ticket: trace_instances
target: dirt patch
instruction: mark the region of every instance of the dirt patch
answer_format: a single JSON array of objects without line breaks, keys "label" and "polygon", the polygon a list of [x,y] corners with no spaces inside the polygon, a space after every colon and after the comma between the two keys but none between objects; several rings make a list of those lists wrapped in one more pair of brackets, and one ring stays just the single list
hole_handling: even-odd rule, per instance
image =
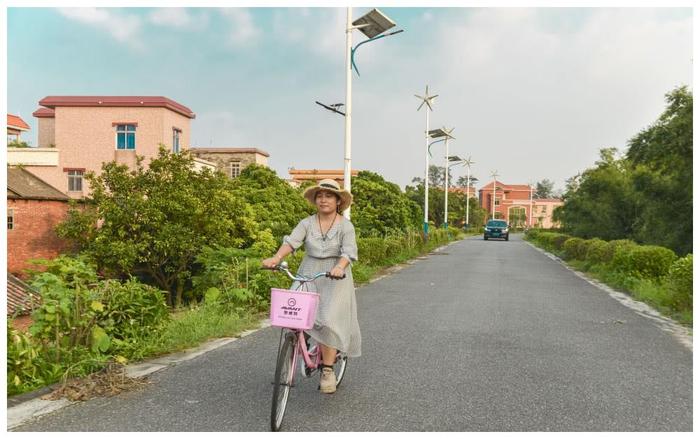
[{"label": "dirt patch", "polygon": [[81,378],[74,378],[62,383],[51,393],[42,397],[41,399],[55,400],[65,398],[71,401],[83,401],[98,397],[110,397],[125,392],[141,389],[150,383],[146,377],[132,378],[127,376],[123,365],[116,363],[109,363],[103,370]]}]

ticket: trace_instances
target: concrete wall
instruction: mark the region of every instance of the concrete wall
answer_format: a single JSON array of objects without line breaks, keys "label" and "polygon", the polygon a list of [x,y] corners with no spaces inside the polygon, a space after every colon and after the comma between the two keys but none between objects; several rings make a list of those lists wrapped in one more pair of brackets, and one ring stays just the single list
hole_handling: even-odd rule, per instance
[{"label": "concrete wall", "polygon": [[38,119],[38,147],[43,148],[49,148],[52,144],[55,145],[55,118],[48,118],[42,117]]}]

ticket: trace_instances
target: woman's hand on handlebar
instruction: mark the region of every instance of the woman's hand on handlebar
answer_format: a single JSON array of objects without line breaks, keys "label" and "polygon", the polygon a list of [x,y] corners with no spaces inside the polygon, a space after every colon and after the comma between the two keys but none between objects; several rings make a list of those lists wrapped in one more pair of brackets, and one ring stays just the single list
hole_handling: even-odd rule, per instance
[{"label": "woman's hand on handlebar", "polygon": [[278,257],[274,257],[263,260],[262,263],[263,267],[268,269],[272,269],[276,268],[280,261]]},{"label": "woman's hand on handlebar", "polygon": [[345,270],[338,266],[334,266],[332,270],[329,273],[329,277],[335,279],[340,279],[345,277]]}]

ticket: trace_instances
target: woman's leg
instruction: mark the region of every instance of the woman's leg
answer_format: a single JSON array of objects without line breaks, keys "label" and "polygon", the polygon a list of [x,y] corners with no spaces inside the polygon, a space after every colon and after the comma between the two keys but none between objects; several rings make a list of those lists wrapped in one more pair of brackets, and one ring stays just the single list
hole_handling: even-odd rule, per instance
[{"label": "woman's leg", "polygon": [[320,344],[321,351],[322,355],[322,364],[329,365],[334,365],[337,352],[336,348],[325,346],[327,345]]}]

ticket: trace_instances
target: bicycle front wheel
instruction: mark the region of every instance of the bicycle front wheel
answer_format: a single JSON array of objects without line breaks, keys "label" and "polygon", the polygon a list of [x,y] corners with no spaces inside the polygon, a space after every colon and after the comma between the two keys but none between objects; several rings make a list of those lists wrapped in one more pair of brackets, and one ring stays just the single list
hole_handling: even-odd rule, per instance
[{"label": "bicycle front wheel", "polygon": [[275,374],[271,412],[271,431],[278,431],[281,427],[286,408],[293,377],[293,363],[296,345],[296,335],[292,333],[287,334],[278,354],[277,363]]},{"label": "bicycle front wheel", "polygon": [[347,355],[339,352],[336,356],[336,361],[334,366],[334,370],[336,375],[336,386],[340,385],[346,372],[348,359]]}]

